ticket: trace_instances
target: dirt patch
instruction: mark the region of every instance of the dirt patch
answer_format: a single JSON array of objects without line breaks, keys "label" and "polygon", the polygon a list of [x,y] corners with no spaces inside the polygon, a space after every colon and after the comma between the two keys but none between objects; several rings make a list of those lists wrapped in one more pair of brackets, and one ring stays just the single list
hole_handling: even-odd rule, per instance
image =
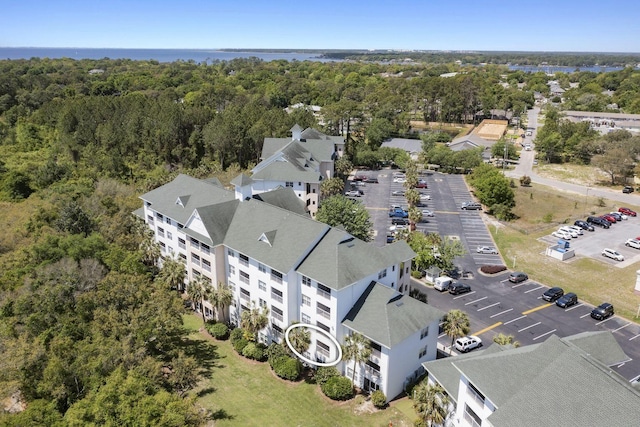
[{"label": "dirt patch", "polygon": [[508,122],[505,120],[496,120],[486,119],[481,122],[473,132],[475,134],[485,139],[490,140],[499,140],[505,133],[507,128]]}]

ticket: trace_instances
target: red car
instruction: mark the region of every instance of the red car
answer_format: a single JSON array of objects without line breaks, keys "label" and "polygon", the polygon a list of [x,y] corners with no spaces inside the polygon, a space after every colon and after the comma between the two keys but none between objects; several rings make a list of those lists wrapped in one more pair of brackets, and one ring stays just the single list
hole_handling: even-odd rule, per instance
[{"label": "red car", "polygon": [[624,207],[620,207],[618,210],[618,212],[622,213],[629,216],[636,217],[637,215],[638,214],[634,211],[628,208]]},{"label": "red car", "polygon": [[616,218],[609,214],[604,214],[606,215],[601,215],[600,218],[604,219],[613,224],[614,223],[616,223]]},{"label": "red car", "polygon": [[423,180],[419,180],[416,185],[416,188],[428,188],[427,183],[427,182]]}]

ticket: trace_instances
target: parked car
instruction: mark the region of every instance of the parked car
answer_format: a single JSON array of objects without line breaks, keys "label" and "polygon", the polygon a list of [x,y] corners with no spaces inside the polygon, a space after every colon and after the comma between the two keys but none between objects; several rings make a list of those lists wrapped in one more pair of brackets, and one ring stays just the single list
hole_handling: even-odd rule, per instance
[{"label": "parked car", "polygon": [[587,219],[587,223],[599,226],[605,229],[611,228],[610,227],[610,223],[606,220],[602,219],[603,218],[593,216],[589,216]]},{"label": "parked car", "polygon": [[626,246],[638,249],[640,249],[640,240],[636,239],[628,239],[625,243]]},{"label": "parked car", "polygon": [[402,230],[404,230],[408,229],[408,225],[398,224],[396,225],[391,225],[388,229],[388,231],[395,234],[396,233]]},{"label": "parked car", "polygon": [[611,224],[615,224],[617,221],[615,217],[609,214],[604,214],[599,217],[609,222]]},{"label": "parked car", "polygon": [[355,181],[351,183],[352,187],[365,187],[366,185],[365,181]]},{"label": "parked car", "polygon": [[396,190],[391,193],[392,196],[404,196],[405,194],[405,190]]},{"label": "parked car", "polygon": [[578,235],[583,235],[583,229],[580,227],[573,225],[569,225],[571,226],[565,226],[572,230],[578,233]]},{"label": "parked car", "polygon": [[508,280],[513,283],[519,283],[528,280],[528,276],[526,273],[522,272],[514,272],[512,273],[511,273]]},{"label": "parked car", "polygon": [[418,180],[417,185],[416,183],[416,188],[428,188],[427,182],[424,180]]},{"label": "parked car", "polygon": [[386,242],[389,243],[393,243],[395,240],[395,235],[393,233],[389,232],[388,232],[386,236]]},{"label": "parked car", "polygon": [[396,217],[392,218],[391,223],[394,225],[409,225],[409,221],[407,218],[403,218]]},{"label": "parked car", "polygon": [[377,177],[374,177],[370,176],[366,178],[365,182],[368,183],[375,183],[377,184],[379,182]]},{"label": "parked car", "polygon": [[618,252],[614,250],[609,248],[605,248],[604,250],[603,248],[602,254],[603,256],[611,258],[618,261],[624,261],[624,256]]},{"label": "parked car", "polygon": [[393,182],[396,183],[404,183],[406,182],[406,178],[402,177],[395,177],[394,179],[393,177]]},{"label": "parked car", "polygon": [[562,239],[567,240],[571,240],[572,237],[570,233],[567,232],[562,230],[557,230],[553,232],[552,231],[552,236]]},{"label": "parked car", "polygon": [[588,231],[595,231],[594,226],[585,221],[579,220],[578,220],[574,222],[574,225]]},{"label": "parked car", "polygon": [[471,289],[470,285],[463,283],[456,282],[449,286],[449,293],[453,295],[456,295],[466,293],[471,291]]},{"label": "parked car", "polygon": [[408,217],[408,211],[405,210],[401,208],[393,208],[389,210],[389,217],[409,218]]},{"label": "parked car", "polygon": [[624,186],[624,189],[623,187],[622,192],[627,194],[630,193],[634,192],[634,188],[631,186]]},{"label": "parked car", "polygon": [[349,197],[360,197],[365,194],[360,190],[350,190],[346,192],[345,195]]},{"label": "parked car", "polygon": [[478,246],[476,252],[482,254],[498,254],[498,252],[496,248],[491,246]]},{"label": "parked car", "polygon": [[368,177],[367,175],[363,174],[356,174],[354,177],[353,181],[363,181],[367,179]]},{"label": "parked car", "polygon": [[423,217],[434,217],[434,212],[427,209],[423,209],[422,212]]},{"label": "parked car", "polygon": [[627,216],[618,212],[611,212],[607,215],[613,216],[616,220],[618,222],[622,221],[629,218]]},{"label": "parked car", "polygon": [[430,195],[422,194],[420,196],[420,200],[423,201],[429,201],[431,200],[431,196]]},{"label": "parked car", "polygon": [[543,293],[542,298],[546,301],[553,302],[555,301],[564,295],[564,291],[562,288],[558,287],[552,287]]},{"label": "parked car", "polygon": [[482,342],[480,338],[476,336],[465,336],[456,340],[454,345],[455,349],[461,352],[465,353],[481,346],[482,346]]},{"label": "parked car", "polygon": [[632,217],[636,217],[637,216],[637,212],[631,209],[625,207],[621,207],[617,210],[620,212]]},{"label": "parked car", "polygon": [[614,308],[612,304],[606,302],[594,308],[591,312],[591,317],[597,320],[603,320],[613,315],[614,315]]},{"label": "parked car", "polygon": [[564,231],[570,234],[572,238],[578,238],[580,233],[578,233],[578,231],[573,229],[569,226],[563,226],[558,230]]},{"label": "parked car", "polygon": [[466,202],[463,202],[461,206],[461,209],[464,210],[482,210],[481,204],[476,202],[470,201]]},{"label": "parked car", "polygon": [[570,306],[574,305],[578,303],[578,298],[576,294],[571,292],[564,295],[558,299],[556,301],[556,305],[562,308],[566,308]]}]

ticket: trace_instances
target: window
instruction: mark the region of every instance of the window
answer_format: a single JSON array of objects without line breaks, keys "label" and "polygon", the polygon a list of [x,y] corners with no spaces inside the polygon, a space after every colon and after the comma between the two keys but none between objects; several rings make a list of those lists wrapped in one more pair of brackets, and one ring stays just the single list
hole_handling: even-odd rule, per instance
[{"label": "window", "polygon": [[167,218],[166,216],[165,221],[167,224],[171,224],[171,220],[168,216]]},{"label": "window", "polygon": [[301,322],[303,323],[310,324],[311,321],[309,316],[303,313],[301,315]]},{"label": "window", "polygon": [[167,239],[170,239],[171,241],[172,237],[172,233],[167,231],[166,234]]},{"label": "window", "polygon": [[192,237],[190,239],[192,247],[199,249],[200,247],[200,242],[196,239]]},{"label": "window", "polygon": [[265,273],[267,272],[267,270],[266,266],[260,263],[259,263],[258,267],[260,272]]},{"label": "window", "polygon": [[302,284],[307,286],[311,286],[311,279],[305,276],[302,276]]},{"label": "window", "polygon": [[326,332],[330,333],[330,327],[320,322],[316,322],[316,325]]},{"label": "window", "polygon": [[259,300],[259,306],[263,308],[267,306],[267,302],[261,298]]},{"label": "window", "polygon": [[248,266],[249,264],[249,257],[245,255],[240,253],[239,256],[239,261],[241,265]]},{"label": "window", "polygon": [[429,327],[428,326],[424,328],[421,331],[420,339],[422,339],[428,336],[429,331]]},{"label": "window", "polygon": [[478,415],[466,404],[465,403],[465,407],[463,416],[466,422],[467,421],[470,425],[475,426],[480,426],[482,422],[482,421]]},{"label": "window", "polygon": [[229,281],[228,283],[229,287],[232,291],[234,294],[236,291],[236,286],[234,282]]},{"label": "window", "polygon": [[209,245],[202,243],[201,244],[201,251],[206,254],[210,254],[210,249]]},{"label": "window", "polygon": [[192,269],[192,274],[194,277],[198,277],[202,274],[200,272],[194,269]]},{"label": "window", "polygon": [[164,242],[159,242],[159,244],[161,248],[161,252],[165,253],[166,251],[166,246]]},{"label": "window", "polygon": [[329,345],[328,345],[323,342],[317,339],[316,343],[317,353],[325,357],[330,357],[330,349]]},{"label": "window", "polygon": [[293,182],[288,182],[288,180],[285,184],[285,187],[292,188],[293,188],[294,185]]},{"label": "window", "polygon": [[308,296],[303,294],[302,297],[302,305],[305,306],[310,306],[311,304],[311,298]]},{"label": "window", "polygon": [[250,278],[249,274],[241,270],[239,271],[240,281],[246,284],[249,284],[250,282]]},{"label": "window", "polygon": [[174,248],[170,246],[168,248],[169,253],[172,254],[174,253]]},{"label": "window", "polygon": [[275,270],[271,269],[271,279],[277,283],[281,284],[282,282],[282,277],[283,277],[282,273],[279,272]]},{"label": "window", "polygon": [[199,266],[200,266],[200,257],[197,255],[193,253],[191,253],[191,262],[196,265]]},{"label": "window", "polygon": [[426,346],[421,349],[420,350],[419,355],[419,359],[423,358],[427,353],[427,346]]},{"label": "window", "polygon": [[385,270],[380,271],[378,275],[378,280],[382,279],[382,278],[386,277],[387,273],[387,269],[383,269]]},{"label": "window", "polygon": [[283,334],[283,331],[279,326],[272,323],[272,328],[274,337],[278,339],[282,338]]},{"label": "window", "polygon": [[271,311],[273,315],[273,318],[280,321],[283,321],[283,314],[282,310],[272,305],[271,307]]},{"label": "window", "polygon": [[154,224],[154,217],[151,215],[147,215],[147,218],[148,222],[152,224],[153,222]]},{"label": "window", "polygon": [[202,266],[205,271],[211,271],[211,263],[207,260],[206,259],[202,259]]},{"label": "window", "polygon": [[485,396],[470,382],[468,382],[467,392],[480,406],[484,406],[485,398]]},{"label": "window", "polygon": [[163,228],[159,227],[158,226],[157,231],[159,236],[164,237],[165,237],[165,230]]},{"label": "window", "polygon": [[186,241],[183,239],[179,237],[178,240],[178,244],[179,248],[186,249]]},{"label": "window", "polygon": [[259,289],[261,289],[259,290],[266,291],[266,283],[260,280],[258,281]]},{"label": "window", "polygon": [[276,289],[273,287],[271,287],[271,298],[276,301],[280,303],[284,302],[283,301],[283,295],[281,291]]},{"label": "window", "polygon": [[183,229],[184,227],[184,225],[179,223],[177,224],[179,229]]},{"label": "window", "polygon": [[248,301],[250,300],[250,291],[247,290],[241,287],[240,288],[240,298],[245,300]]},{"label": "window", "polygon": [[186,258],[187,260],[186,254],[182,253],[179,253],[179,255],[180,259],[184,261],[186,264]]},{"label": "window", "polygon": [[235,275],[235,266],[231,265],[229,265],[229,274],[231,275]]},{"label": "window", "polygon": [[156,213],[156,217],[161,220],[165,219],[164,218],[163,215],[157,212]]},{"label": "window", "polygon": [[229,257],[235,257],[235,253],[232,249],[228,249],[228,251],[227,252]]},{"label": "window", "polygon": [[317,307],[316,314],[326,319],[330,320],[331,316],[330,311],[330,307],[324,305],[318,302]]},{"label": "window", "polygon": [[331,293],[331,289],[319,283],[318,282],[317,289],[317,294],[324,297],[325,298],[330,299]]},{"label": "window", "polygon": [[146,203],[145,201],[145,206],[150,207],[151,205],[151,203],[147,201]]}]

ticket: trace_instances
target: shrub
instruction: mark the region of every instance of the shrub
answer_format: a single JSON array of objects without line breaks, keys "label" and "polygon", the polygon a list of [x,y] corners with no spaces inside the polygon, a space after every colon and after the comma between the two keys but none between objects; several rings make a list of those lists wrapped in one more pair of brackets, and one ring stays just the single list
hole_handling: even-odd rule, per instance
[{"label": "shrub", "polygon": [[232,344],[234,348],[237,353],[242,354],[242,353],[244,349],[249,343],[250,342],[242,338],[232,342]]},{"label": "shrub", "polygon": [[244,338],[243,337],[244,332],[242,328],[234,328],[230,333],[230,340],[232,343],[232,344],[236,341],[237,341]]},{"label": "shrub", "polygon": [[507,270],[507,267],[503,265],[485,265],[480,268],[482,273],[489,274],[496,274],[501,272]]},{"label": "shrub", "polygon": [[416,270],[412,270],[411,272],[411,276],[416,279],[418,279],[422,278],[422,273],[420,271]]},{"label": "shrub", "polygon": [[256,344],[256,343],[249,342],[242,351],[242,355],[250,359],[259,361],[263,361],[265,357],[265,346],[260,343]]},{"label": "shrub", "polygon": [[353,389],[351,381],[347,378],[342,376],[333,377],[326,381],[321,387],[322,392],[328,397],[333,400],[347,400],[353,397]]},{"label": "shrub", "polygon": [[207,325],[207,329],[209,333],[217,339],[220,340],[226,340],[229,336],[229,328],[223,323],[216,323],[212,325]]},{"label": "shrub", "polygon": [[387,402],[385,401],[387,400],[385,394],[380,390],[375,390],[371,395],[371,401],[376,408],[381,408],[379,409],[386,407]]},{"label": "shrub", "polygon": [[323,367],[319,367],[316,372],[314,376],[316,383],[322,386],[328,380],[333,377],[341,376],[340,372],[333,366],[329,367],[325,366]]},{"label": "shrub", "polygon": [[301,362],[297,359],[287,356],[281,356],[274,361],[273,368],[275,373],[280,377],[287,380],[292,381],[296,380],[300,375],[302,371],[302,366]]}]

